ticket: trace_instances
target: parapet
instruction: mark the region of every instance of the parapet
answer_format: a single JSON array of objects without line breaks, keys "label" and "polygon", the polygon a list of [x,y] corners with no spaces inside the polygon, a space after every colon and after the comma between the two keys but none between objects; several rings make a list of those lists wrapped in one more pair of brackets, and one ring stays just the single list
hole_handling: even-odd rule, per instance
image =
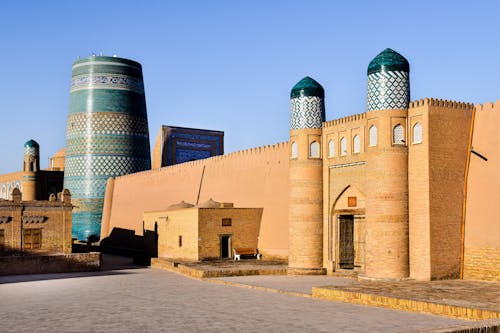
[{"label": "parapet", "polygon": [[261,146],[238,151],[223,155],[219,155],[203,159],[186,162],[154,169],[139,172],[120,176],[115,178],[118,180],[126,179],[137,176],[141,176],[153,173],[162,172],[180,172],[186,168],[198,166],[203,166],[209,163],[215,163],[237,159],[244,156],[260,155],[267,152],[271,152],[275,153],[281,150],[288,150],[288,141],[286,141],[271,145]]},{"label": "parapet", "polygon": [[494,102],[486,102],[482,104],[477,104],[475,105],[476,111],[487,111],[495,109],[500,109],[500,100],[498,100]]},{"label": "parapet", "polygon": [[409,102],[409,109],[413,108],[425,106],[433,106],[437,107],[450,108],[464,110],[472,110],[475,106],[471,103],[462,102],[456,101],[446,100],[431,98],[426,98],[418,100]]},{"label": "parapet", "polygon": [[366,113],[359,113],[361,114],[357,114],[329,121],[323,123],[323,128],[326,127],[330,127],[341,124],[344,124],[357,121],[366,119]]}]

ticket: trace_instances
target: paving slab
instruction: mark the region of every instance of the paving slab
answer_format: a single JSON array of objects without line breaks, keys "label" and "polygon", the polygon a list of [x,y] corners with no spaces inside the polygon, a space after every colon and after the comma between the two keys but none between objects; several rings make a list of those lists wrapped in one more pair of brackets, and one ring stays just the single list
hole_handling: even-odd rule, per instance
[{"label": "paving slab", "polygon": [[160,269],[135,267],[129,270],[126,263],[117,269],[94,273],[43,275],[19,283],[11,276],[8,281],[0,280],[0,318],[2,332],[214,332],[406,332],[430,332],[438,330],[448,332],[457,327],[464,327],[471,322],[449,318],[338,302],[334,302],[210,283],[206,280],[194,279]]}]

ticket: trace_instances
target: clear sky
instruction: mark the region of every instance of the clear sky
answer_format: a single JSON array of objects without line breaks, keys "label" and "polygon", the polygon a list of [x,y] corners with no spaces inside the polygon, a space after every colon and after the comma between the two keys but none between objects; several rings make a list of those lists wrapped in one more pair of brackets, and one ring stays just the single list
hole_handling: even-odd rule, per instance
[{"label": "clear sky", "polygon": [[93,54],[116,55],[140,62],[143,67],[151,144],[162,124],[220,130],[225,131],[225,153],[243,149],[286,141],[289,133],[289,93],[294,84],[305,76],[312,76],[325,87],[327,120],[366,111],[366,71],[369,61],[388,46],[399,52],[410,61],[411,100],[430,97],[480,103],[500,99],[500,1],[284,1],[259,0],[247,1],[178,1],[48,1],[1,0],[0,5],[1,78],[0,83],[0,173],[22,170],[23,143],[32,138],[41,145],[41,167],[47,167],[49,157],[64,146],[72,61]]}]

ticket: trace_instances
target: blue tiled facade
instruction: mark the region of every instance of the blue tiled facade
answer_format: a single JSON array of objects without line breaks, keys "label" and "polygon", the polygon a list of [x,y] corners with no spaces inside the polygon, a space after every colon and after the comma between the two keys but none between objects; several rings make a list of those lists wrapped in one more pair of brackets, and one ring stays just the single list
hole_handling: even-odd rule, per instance
[{"label": "blue tiled facade", "polygon": [[75,208],[73,212],[73,236],[84,241],[91,235],[99,235],[106,182],[109,177],[114,177],[150,169],[151,165],[147,116],[141,65],[134,61],[112,57],[95,56],[76,61],[73,65],[70,102],[66,136],[66,155],[64,179],[64,187],[70,190]]},{"label": "blue tiled facade", "polygon": [[189,161],[207,158],[212,156],[223,155],[224,151],[223,137],[224,133],[220,131],[186,128],[179,127],[163,126],[164,136],[164,144],[162,158],[162,166],[172,165]]}]

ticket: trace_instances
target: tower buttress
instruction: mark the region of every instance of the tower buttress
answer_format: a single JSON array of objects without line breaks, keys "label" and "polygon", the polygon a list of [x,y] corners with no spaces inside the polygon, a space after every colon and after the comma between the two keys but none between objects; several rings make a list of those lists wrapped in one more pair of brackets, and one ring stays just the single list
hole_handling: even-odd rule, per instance
[{"label": "tower buttress", "polygon": [[294,86],[291,92],[290,155],[289,176],[289,260],[288,274],[325,274],[326,270],[322,267],[323,221],[323,189],[321,145],[322,124],[325,118],[324,97],[324,90],[319,83],[309,77],[305,77]]},{"label": "tower buttress", "polygon": [[23,172],[22,185],[21,183],[22,188],[23,200],[27,201],[38,200],[38,184],[39,181],[37,172],[40,170],[40,163],[39,165],[40,156],[39,151],[40,147],[38,143],[33,140],[28,140],[24,145]]},{"label": "tower buttress", "polygon": [[[368,68],[367,115],[367,126],[376,138],[369,137],[374,143],[367,146],[366,163],[366,237],[365,252],[366,258],[364,275],[368,278],[397,279],[408,277],[409,273],[408,206],[408,151],[406,142],[408,105],[410,96],[409,77],[409,63],[404,57],[391,49],[386,49],[371,61]],[[372,131],[373,125],[377,129]]]}]

